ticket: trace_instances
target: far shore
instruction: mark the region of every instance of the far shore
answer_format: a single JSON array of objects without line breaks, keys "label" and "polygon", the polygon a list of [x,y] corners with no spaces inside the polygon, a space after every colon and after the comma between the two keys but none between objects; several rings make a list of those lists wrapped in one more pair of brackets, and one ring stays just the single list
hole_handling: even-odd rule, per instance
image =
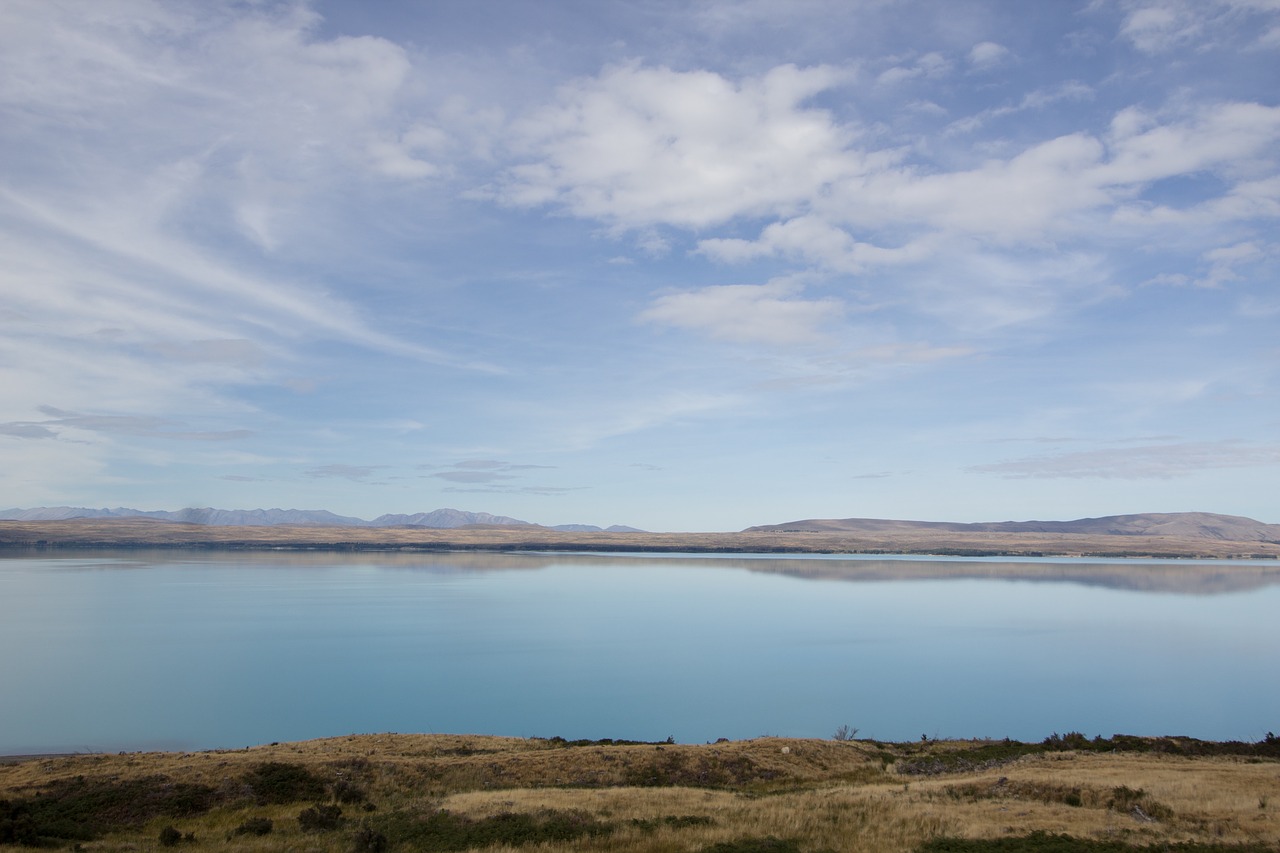
[{"label": "far shore", "polygon": [[441,552],[445,551],[659,553],[923,555],[974,557],[1050,557],[1196,559],[1280,559],[1280,543],[1190,537],[1053,533],[979,533],[944,531],[828,532],[770,531],[673,533],[608,532],[569,532],[534,526],[452,528],[396,527],[387,528],[300,526],[225,527],[131,518],[127,519],[78,519],[36,522],[0,521],[0,553],[39,549],[196,549],[216,551],[360,551]]}]

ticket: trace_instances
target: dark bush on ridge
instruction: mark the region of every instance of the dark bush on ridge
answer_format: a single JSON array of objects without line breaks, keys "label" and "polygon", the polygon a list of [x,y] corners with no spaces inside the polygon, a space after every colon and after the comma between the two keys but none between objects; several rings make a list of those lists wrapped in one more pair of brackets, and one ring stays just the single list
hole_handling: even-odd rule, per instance
[{"label": "dark bush on ridge", "polygon": [[613,832],[612,826],[598,822],[588,815],[574,811],[546,810],[534,814],[522,813],[502,813],[487,818],[475,819],[441,810],[424,818],[398,812],[367,820],[365,826],[386,836],[389,844],[405,844],[421,851],[458,851],[474,848],[502,845],[518,846],[551,842],[564,842],[586,837],[599,837]]},{"label": "dark bush on ridge", "polygon": [[260,817],[254,817],[246,820],[235,829],[232,833],[234,835],[245,835],[262,836],[271,833],[273,829],[273,822],[270,818]]},{"label": "dark bush on ridge", "polygon": [[83,777],[49,782],[43,792],[24,799],[0,801],[0,842],[36,846],[52,840],[87,841],[114,829],[139,825],[157,817],[181,818],[205,813],[215,805],[216,796],[213,789],[203,785],[173,782],[163,775],[131,780],[87,780]]},{"label": "dark bush on ridge", "polygon": [[344,822],[341,809],[336,805],[317,804],[300,812],[297,819],[302,830],[308,832],[324,832],[338,829]]},{"label": "dark bush on ridge", "polygon": [[6,800],[0,800],[0,844],[16,844],[32,846],[40,842],[40,834],[37,825],[28,808],[22,803],[16,803]]},{"label": "dark bush on ridge", "polygon": [[365,791],[357,785],[346,780],[338,780],[332,787],[333,798],[340,803],[349,805],[358,804],[364,802],[367,796]]},{"label": "dark bush on ridge", "polygon": [[947,837],[934,838],[916,848],[917,853],[1146,853],[1157,850],[1161,853],[1273,853],[1274,848],[1260,844],[1245,845],[1187,842],[1149,846],[1116,840],[1107,840],[1050,834],[1040,831],[1036,831],[1024,836],[989,839],[971,839]]},{"label": "dark bush on ridge", "polygon": [[265,804],[281,804],[303,801],[319,801],[325,797],[326,787],[324,780],[302,766],[279,762],[269,762],[258,765],[245,777],[245,781],[250,787],[259,801]]},{"label": "dark bush on ridge", "polygon": [[368,827],[363,827],[354,833],[353,842],[354,853],[383,853],[388,849],[389,845],[387,837],[381,833]]},{"label": "dark bush on ridge", "polygon": [[733,841],[718,843],[702,848],[701,853],[800,853],[800,848],[794,840],[782,839],[771,836],[759,838],[746,838]]}]

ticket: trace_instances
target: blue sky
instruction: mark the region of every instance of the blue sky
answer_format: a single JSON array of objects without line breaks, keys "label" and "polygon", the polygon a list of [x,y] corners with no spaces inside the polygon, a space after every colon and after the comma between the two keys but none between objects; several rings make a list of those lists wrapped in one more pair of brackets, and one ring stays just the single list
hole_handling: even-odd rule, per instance
[{"label": "blue sky", "polygon": [[969,521],[1201,510],[1280,521],[1275,485],[1280,474],[1280,1],[1246,0],[648,2],[487,0],[280,3],[7,0],[0,8],[0,486],[4,506],[320,508],[362,517],[456,506],[544,523],[627,524],[654,530],[725,530],[808,517],[881,517]]}]

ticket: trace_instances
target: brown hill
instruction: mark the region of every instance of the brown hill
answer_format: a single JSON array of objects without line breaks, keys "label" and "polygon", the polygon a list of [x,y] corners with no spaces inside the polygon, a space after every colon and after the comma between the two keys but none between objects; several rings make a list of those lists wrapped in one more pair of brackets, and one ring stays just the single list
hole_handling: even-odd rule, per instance
[{"label": "brown hill", "polygon": [[183,850],[307,850],[319,853],[479,849],[579,853],[698,851],[741,853],[1064,850],[1127,853],[1161,850],[1272,853],[1280,828],[1277,740],[1217,744],[1185,738],[1051,736],[1041,743],[925,740],[903,743],[850,740],[858,731],[842,725],[831,740],[774,738],[691,744],[444,735],[374,734],[206,752],[91,754],[0,761],[1,845],[142,851],[180,844]]},{"label": "brown hill", "polygon": [[1245,542],[1280,542],[1280,524],[1268,524],[1244,517],[1207,513],[1191,512],[1187,513],[1156,513],[1121,515],[1063,521],[1014,521],[969,523],[912,521],[858,518],[838,519],[809,519],[778,524],[749,527],[745,532],[811,532],[864,534],[871,533],[1041,533],[1119,536],[1160,536]]},{"label": "brown hill", "polygon": [[936,554],[962,556],[1033,556],[1257,558],[1280,558],[1280,538],[1242,541],[1199,535],[1033,532],[992,532],[956,525],[868,520],[872,528],[841,527],[842,521],[815,521],[810,531],[782,524],[773,529],[718,533],[566,532],[535,526],[436,529],[419,527],[350,527],[292,526],[219,527],[133,518],[108,518],[33,522],[0,520],[0,552],[30,549],[155,548],[190,548],[215,550],[330,551],[563,551],[619,552]]}]

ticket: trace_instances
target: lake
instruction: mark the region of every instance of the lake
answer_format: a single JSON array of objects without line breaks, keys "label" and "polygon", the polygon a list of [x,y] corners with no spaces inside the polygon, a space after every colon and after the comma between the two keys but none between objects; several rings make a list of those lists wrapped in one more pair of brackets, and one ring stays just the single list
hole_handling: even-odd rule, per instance
[{"label": "lake", "polygon": [[1275,561],[1183,562],[668,555],[228,553],[172,552],[46,552],[0,557],[0,753],[222,748],[366,732],[438,732],[697,742],[764,735],[828,737],[842,724],[881,740],[994,736],[1037,741],[1052,733],[1186,735],[1207,739],[1257,740],[1280,727],[1280,566]]}]

